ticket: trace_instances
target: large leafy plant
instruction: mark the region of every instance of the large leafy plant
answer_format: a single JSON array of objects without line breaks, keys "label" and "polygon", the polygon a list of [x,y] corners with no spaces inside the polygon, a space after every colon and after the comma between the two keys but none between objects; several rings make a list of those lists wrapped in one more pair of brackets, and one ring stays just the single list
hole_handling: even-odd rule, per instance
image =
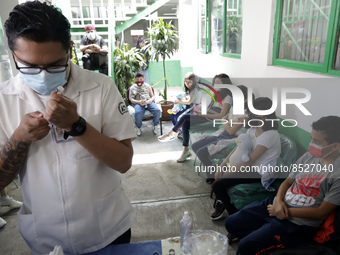
[{"label": "large leafy plant", "polygon": [[[242,25],[240,21],[241,20],[238,20],[236,16],[232,16],[227,22],[227,33],[228,37],[227,39],[229,46],[231,49],[232,53],[235,53],[236,51],[236,47],[237,39],[238,35],[240,35],[242,31]],[[229,44],[233,44],[232,46]]]},{"label": "large leafy plant", "polygon": [[132,82],[134,79],[134,72],[141,69],[141,68],[144,63],[144,59],[142,55],[136,47],[130,49],[128,44],[124,43],[114,49],[114,69],[115,81],[118,88],[122,96],[122,97],[126,99],[126,93],[127,89],[131,86]]},{"label": "large leafy plant", "polygon": [[159,94],[164,98],[164,104],[167,100],[167,87],[166,70],[165,61],[166,57],[170,58],[170,56],[174,54],[177,50],[178,38],[178,34],[177,30],[175,26],[171,24],[171,22],[167,23],[163,21],[163,17],[158,20],[153,22],[151,27],[148,30],[148,35],[151,37],[152,41],[151,59],[156,60],[157,62],[161,59],[163,61],[164,83],[165,81],[164,92]]}]

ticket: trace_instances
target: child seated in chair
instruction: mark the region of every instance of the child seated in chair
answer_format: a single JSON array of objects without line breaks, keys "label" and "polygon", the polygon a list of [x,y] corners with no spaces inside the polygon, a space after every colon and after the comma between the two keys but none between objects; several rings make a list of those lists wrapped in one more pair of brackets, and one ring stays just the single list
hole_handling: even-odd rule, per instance
[{"label": "child seated in chair", "polygon": [[245,207],[240,211],[232,215],[226,220],[225,225],[228,232],[235,237],[242,238],[239,244],[239,252],[241,255],[252,254],[259,254],[261,251],[276,247],[285,247],[305,242],[313,239],[323,221],[340,205],[340,117],[336,116],[328,116],[320,119],[312,124],[311,140],[307,152],[292,166],[290,175],[281,185],[277,193],[275,198],[269,198],[263,201],[257,201]]},{"label": "child seated in chair", "polygon": [[135,84],[130,87],[130,91],[129,98],[135,110],[135,117],[136,133],[138,137],[142,135],[141,125],[142,127],[142,118],[144,114],[146,109],[148,109],[152,113],[153,117],[152,127],[153,129],[153,133],[157,136],[157,125],[159,124],[160,116],[160,110],[154,102],[155,98],[154,94],[150,85],[144,82],[144,74],[137,72],[135,75]]}]

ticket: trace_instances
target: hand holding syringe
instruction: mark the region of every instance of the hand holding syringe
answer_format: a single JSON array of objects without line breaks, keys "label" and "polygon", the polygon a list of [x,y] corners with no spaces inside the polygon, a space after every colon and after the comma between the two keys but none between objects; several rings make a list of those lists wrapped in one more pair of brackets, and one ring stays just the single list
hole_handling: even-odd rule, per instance
[{"label": "hand holding syringe", "polygon": [[43,113],[43,117],[49,122],[55,126],[66,131],[70,131],[73,124],[79,120],[79,116],[77,112],[77,104],[73,101],[63,95],[64,88],[61,86],[59,86],[56,92],[51,92],[50,99],[47,104],[45,112]]}]

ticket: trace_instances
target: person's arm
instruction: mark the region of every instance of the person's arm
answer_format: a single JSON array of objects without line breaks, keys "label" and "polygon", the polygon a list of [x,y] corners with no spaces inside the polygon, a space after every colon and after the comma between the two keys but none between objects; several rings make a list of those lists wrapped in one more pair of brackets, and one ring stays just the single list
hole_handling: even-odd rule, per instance
[{"label": "person's arm", "polygon": [[189,105],[194,101],[195,97],[195,96],[191,94],[187,97],[185,97],[178,100],[177,102],[180,103],[187,105]]},{"label": "person's arm", "polygon": [[[111,138],[103,134],[98,131],[87,122],[87,128],[83,135],[75,137],[73,138],[81,145],[94,157],[100,162],[117,171],[124,173],[131,167],[132,162],[133,150],[130,139],[119,141],[113,138]],[[75,102],[65,97],[54,92],[51,92],[51,97],[46,108],[46,110],[43,114],[45,119],[56,126],[65,130],[66,131],[70,131],[73,124],[79,120],[79,116],[77,112],[77,106]]]},{"label": "person's arm", "polygon": [[84,50],[85,53],[99,53],[101,51],[101,47],[99,45],[95,44],[90,44],[92,45],[86,45],[89,46],[85,49]]},{"label": "person's arm", "polygon": [[[245,162],[244,161],[240,161],[236,166],[233,166],[235,170],[233,171],[238,172],[243,168],[248,166],[252,166],[256,160],[264,154],[268,149],[268,148],[262,145],[257,145],[254,150],[253,150],[249,156],[249,161]],[[224,162],[220,165],[222,166],[223,163],[227,164],[229,161],[229,159],[232,154],[236,148],[228,155],[228,156]],[[229,173],[228,172],[226,172],[222,174],[225,176]]]},{"label": "person's arm", "polygon": [[198,113],[198,115],[212,119],[220,119],[226,116],[230,107],[230,104],[228,103],[224,103],[226,104],[223,104],[221,111],[219,114],[206,114],[204,115],[200,113]]},{"label": "person's arm", "polygon": [[105,44],[100,50],[100,52],[104,52],[108,53],[108,48]]},{"label": "person's arm", "polygon": [[337,207],[337,205],[324,201],[323,201],[321,205],[318,207],[297,208],[288,208],[288,217],[295,217],[299,218],[312,219],[325,220]]},{"label": "person's arm", "polygon": [[154,93],[153,92],[151,86],[149,86],[148,88],[149,90],[149,94],[150,98],[149,101],[148,99],[146,103],[149,104],[151,104],[155,99]]},{"label": "person's arm", "polygon": [[[226,158],[220,165],[220,169],[223,169],[225,166],[226,168],[229,162],[229,160],[231,156],[235,151],[237,147],[235,147],[229,154]],[[225,173],[223,172],[217,172],[216,170],[215,176],[215,180],[217,180],[223,177]]]},{"label": "person's arm", "polygon": [[288,209],[284,201],[285,196],[287,191],[291,187],[294,182],[294,180],[289,177],[287,177],[282,183],[279,188],[275,198],[275,204],[273,205],[268,205],[267,209],[269,214],[269,216],[276,216],[279,220],[288,219]]},{"label": "person's arm", "polygon": [[131,103],[136,104],[138,104],[142,106],[145,106],[147,104],[145,102],[141,100],[137,100],[132,98],[130,98]]},{"label": "person's arm", "polygon": [[[243,124],[236,124],[230,125],[232,124],[228,121],[227,123],[223,125],[224,129],[229,133],[227,134],[233,135],[241,128],[243,127]],[[247,121],[248,118],[246,117],[241,117],[236,120],[236,121],[234,120],[235,123],[240,123],[244,121],[245,120]],[[228,120],[228,118],[230,116],[225,116],[227,117],[223,118]]]},{"label": "person's arm", "polygon": [[25,115],[22,119],[18,128],[14,132],[0,152],[0,190],[6,187],[17,175],[22,169],[26,161],[30,146],[32,142],[39,140],[45,137],[48,133],[50,129],[49,124],[46,120],[42,117],[40,112],[34,112]]},{"label": "person's arm", "polygon": [[333,211],[337,208],[337,205],[324,201],[322,203],[319,207],[295,208],[288,208],[283,200],[287,191],[291,186],[294,182],[294,180],[288,177],[285,181],[281,184],[276,196],[274,205],[268,205],[267,209],[268,209],[269,216],[274,216],[281,220],[287,219],[290,217],[303,218],[308,219],[312,219],[325,220],[330,214]]}]

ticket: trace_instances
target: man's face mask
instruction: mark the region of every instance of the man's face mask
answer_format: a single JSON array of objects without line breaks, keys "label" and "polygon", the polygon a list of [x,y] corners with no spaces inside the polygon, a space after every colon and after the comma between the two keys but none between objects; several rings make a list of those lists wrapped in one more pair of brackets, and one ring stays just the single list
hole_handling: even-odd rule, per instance
[{"label": "man's face mask", "polygon": [[322,150],[329,147],[333,145],[333,144],[323,147],[320,146],[313,143],[310,143],[308,149],[308,150],[312,156],[313,156],[317,158],[324,158],[331,154],[333,151],[333,150],[331,151],[325,155],[322,154]]},{"label": "man's face mask", "polygon": [[94,40],[95,38],[95,32],[90,32],[86,34],[87,38],[90,40]]},{"label": "man's face mask", "polygon": [[144,81],[137,81],[136,83],[138,86],[142,86],[144,83]]},{"label": "man's face mask", "polygon": [[[21,72],[19,72],[19,76],[25,84],[41,95],[49,95],[54,91],[56,91],[58,86],[62,86],[67,82],[66,79],[66,70],[61,72],[55,73],[50,73],[45,70],[43,70],[38,74],[25,74]],[[17,62],[18,67],[29,67],[19,62]],[[67,58],[67,65],[69,61],[69,58]]]}]

